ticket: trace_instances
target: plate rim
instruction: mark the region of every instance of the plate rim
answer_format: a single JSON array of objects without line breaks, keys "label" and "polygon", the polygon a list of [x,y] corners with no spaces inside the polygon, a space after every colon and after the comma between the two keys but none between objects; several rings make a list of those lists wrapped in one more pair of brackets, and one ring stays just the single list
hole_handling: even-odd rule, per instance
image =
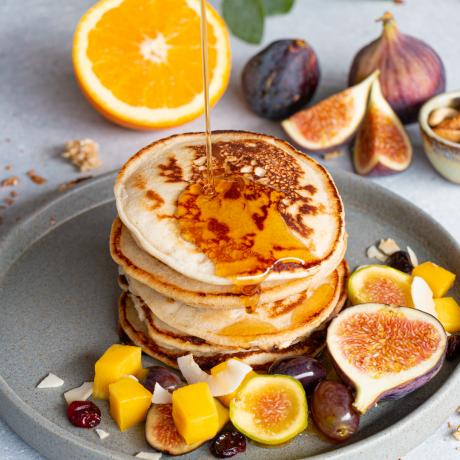
[{"label": "plate rim", "polygon": [[[402,453],[406,453],[437,429],[458,404],[448,402],[460,399],[460,387],[457,383],[460,376],[460,366],[457,365],[438,391],[426,400],[412,412],[388,427],[362,440],[336,448],[336,449],[308,457],[312,460],[322,460],[326,457],[331,460],[366,459],[370,453],[383,455],[388,454],[394,459],[394,451],[389,453],[387,444],[391,438],[393,447],[398,443],[404,446]],[[111,459],[122,460],[134,457],[86,440],[55,424],[23,401],[0,374],[0,402],[1,416],[5,423],[27,443],[44,456],[53,455],[64,447],[72,450],[66,454],[77,455],[66,458],[80,458],[84,454],[99,459]],[[68,201],[99,188],[107,193],[107,186],[113,184],[117,171],[111,171],[88,180],[46,202],[26,216],[23,220],[12,226],[0,237],[0,280],[4,276],[15,262],[33,243],[80,214],[105,204],[114,200],[113,194],[106,198],[100,198],[96,192],[92,198],[93,203],[82,206],[76,202],[63,212],[68,216],[58,220],[57,226],[50,225],[49,220],[53,211]],[[383,198],[387,197],[403,207],[408,207],[428,221],[455,250],[460,256],[460,245],[455,239],[439,222],[405,198],[378,184],[345,171],[332,168],[327,168],[335,181],[348,181],[359,187],[379,193]],[[37,220],[39,224],[33,231],[40,237],[27,239],[21,234],[21,230],[30,231]],[[54,449],[51,442],[43,444],[40,437],[45,435],[52,437],[55,444]],[[17,257],[3,258],[8,249]],[[24,246],[14,248],[15,240],[22,241]],[[33,430],[23,428],[28,424],[33,423]],[[431,423],[420,423],[427,420]]]}]

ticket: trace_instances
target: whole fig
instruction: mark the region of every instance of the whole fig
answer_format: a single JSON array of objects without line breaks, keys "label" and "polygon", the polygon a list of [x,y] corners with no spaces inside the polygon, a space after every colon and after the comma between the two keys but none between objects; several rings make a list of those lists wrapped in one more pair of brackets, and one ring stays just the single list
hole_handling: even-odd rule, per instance
[{"label": "whole fig", "polygon": [[244,96],[251,109],[260,116],[273,120],[280,120],[286,118],[304,107],[313,96],[319,82],[320,72],[316,54],[309,44],[299,39],[286,39],[273,42],[249,60],[245,65],[242,76],[242,87]]},{"label": "whole fig", "polygon": [[378,68],[380,72],[380,82],[384,96],[403,123],[407,124],[417,120],[418,112],[424,102],[445,90],[445,69],[440,57],[427,43],[412,36],[400,32],[391,13],[387,12],[380,20],[383,24],[383,31],[380,37],[367,45],[360,50],[353,60],[349,76],[349,85],[353,85],[361,81]]}]

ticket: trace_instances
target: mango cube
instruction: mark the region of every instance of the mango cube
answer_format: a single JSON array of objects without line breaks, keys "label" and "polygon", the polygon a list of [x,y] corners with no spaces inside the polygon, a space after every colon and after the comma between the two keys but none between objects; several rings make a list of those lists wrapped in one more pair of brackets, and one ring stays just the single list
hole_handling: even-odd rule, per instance
[{"label": "mango cube", "polygon": [[[247,374],[238,388],[234,392],[227,395],[219,396],[218,399],[228,408],[231,400],[235,397],[240,387],[247,382],[251,378],[257,374],[253,370]],[[225,370],[227,366],[228,361],[225,361],[213,367],[210,371],[212,376],[216,374]]]},{"label": "mango cube", "polygon": [[172,414],[177,430],[184,439],[187,444],[192,444],[205,441],[215,436],[219,428],[219,417],[216,402],[212,395],[207,383],[201,382],[182,387],[174,391],[172,395]]},{"label": "mango cube", "polygon": [[217,432],[221,431],[221,430],[226,424],[229,420],[229,410],[221,403],[216,399],[214,399],[215,404],[216,406],[218,418],[218,428]]},{"label": "mango cube", "polygon": [[455,280],[456,275],[441,267],[431,262],[424,262],[413,269],[412,276],[418,276],[424,279],[430,287],[433,292],[433,297],[438,298],[443,297],[452,286]]},{"label": "mango cube", "polygon": [[152,394],[142,385],[133,379],[127,377],[121,379],[115,383],[111,383],[109,386],[110,414],[116,422],[120,430],[123,431],[132,427],[145,420],[146,416],[151,404]]},{"label": "mango cube", "polygon": [[108,399],[109,395],[109,384],[113,383],[119,380],[123,375],[136,374],[141,371],[142,367],[141,358],[141,348],[133,346],[114,344],[108,348],[95,364],[95,373],[93,395],[94,399]]},{"label": "mango cube", "polygon": [[434,299],[436,312],[439,320],[443,326],[446,331],[450,333],[455,333],[460,331],[460,307],[456,301],[456,300],[451,297],[445,297],[443,298]]}]

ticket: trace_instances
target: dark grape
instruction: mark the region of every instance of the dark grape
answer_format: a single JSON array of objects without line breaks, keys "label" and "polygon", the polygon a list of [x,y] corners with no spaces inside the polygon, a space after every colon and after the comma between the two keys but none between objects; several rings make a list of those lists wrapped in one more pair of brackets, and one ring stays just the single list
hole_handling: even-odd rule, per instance
[{"label": "dark grape", "polygon": [[390,255],[387,260],[385,264],[406,273],[411,274],[414,268],[410,259],[409,255],[406,251],[400,250]]},{"label": "dark grape", "polygon": [[220,458],[228,458],[241,453],[245,452],[246,448],[246,439],[243,434],[236,430],[221,432],[212,442],[210,448],[211,452],[215,457]]},{"label": "dark grape", "polygon": [[74,401],[68,406],[67,411],[67,415],[69,420],[74,426],[82,428],[93,428],[100,424],[101,418],[101,411],[93,402],[89,401]]},{"label": "dark grape", "polygon": [[183,382],[177,374],[165,367],[157,365],[147,367],[147,373],[145,377],[141,382],[146,389],[153,393],[155,385],[155,383],[159,383],[163,388],[169,390],[173,390],[183,385]]},{"label": "dark grape", "polygon": [[313,358],[305,356],[300,356],[292,358],[288,358],[277,361],[272,364],[269,370],[269,374],[281,374],[290,376],[300,381],[307,393],[311,393],[319,382],[326,377],[326,371],[323,365],[317,360]]},{"label": "dark grape", "polygon": [[447,360],[453,360],[459,357],[460,355],[460,335],[450,335],[448,338],[447,350],[446,357]]},{"label": "dark grape", "polygon": [[345,441],[358,430],[360,417],[358,413],[353,409],[352,405],[353,397],[350,390],[346,386],[339,382],[333,381],[322,381],[315,389],[313,396],[312,407],[312,415],[315,423],[320,431],[326,436],[336,441]]}]

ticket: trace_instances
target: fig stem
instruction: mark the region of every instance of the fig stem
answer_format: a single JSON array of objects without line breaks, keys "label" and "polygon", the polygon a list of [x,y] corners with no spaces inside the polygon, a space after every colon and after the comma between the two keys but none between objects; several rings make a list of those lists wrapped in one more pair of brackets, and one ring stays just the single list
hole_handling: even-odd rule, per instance
[{"label": "fig stem", "polygon": [[383,26],[383,33],[388,37],[394,36],[397,34],[398,30],[396,24],[396,22],[392,13],[388,11],[383,14],[383,16],[377,19],[376,22],[382,22]]}]

